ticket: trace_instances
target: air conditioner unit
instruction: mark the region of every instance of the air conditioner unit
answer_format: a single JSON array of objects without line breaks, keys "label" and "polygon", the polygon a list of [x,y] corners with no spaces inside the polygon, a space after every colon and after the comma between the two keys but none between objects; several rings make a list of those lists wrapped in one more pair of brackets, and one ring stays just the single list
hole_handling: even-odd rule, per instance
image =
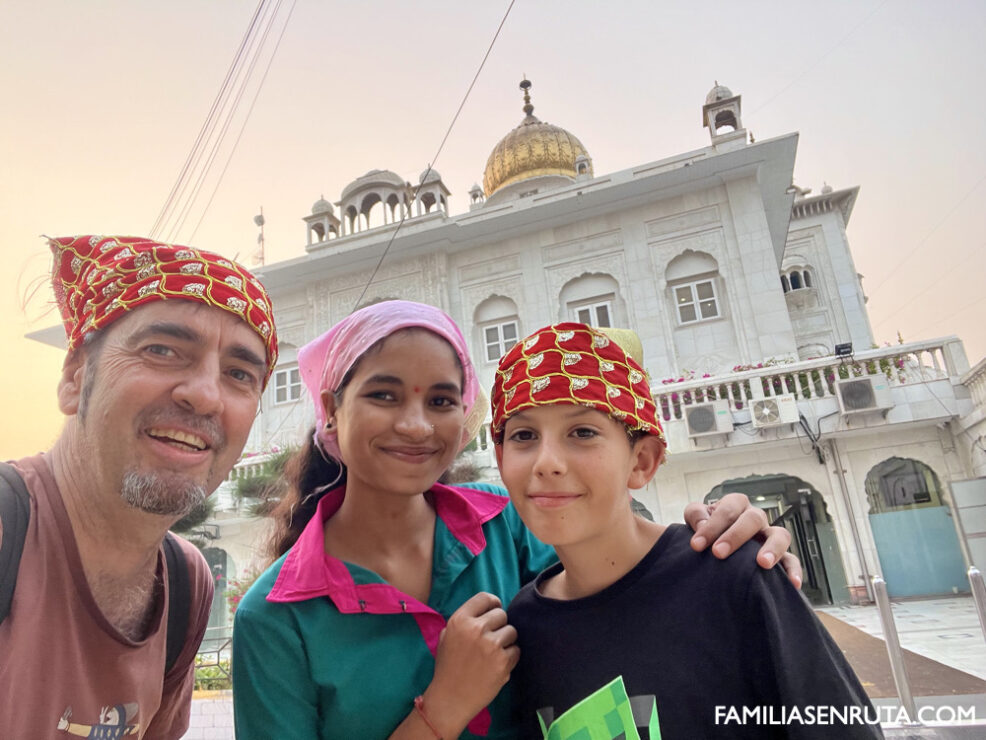
[{"label": "air conditioner unit", "polygon": [[838,399],[842,415],[891,409],[894,405],[888,379],[882,375],[874,375],[842,380],[836,383],[836,394]]},{"label": "air conditioner unit", "polygon": [[784,394],[773,397],[753,400],[750,405],[752,426],[759,428],[773,427],[788,424],[797,423],[799,419],[799,413],[796,400],[793,394]]},{"label": "air conditioner unit", "polygon": [[717,400],[685,407],[684,411],[688,430],[688,437],[693,438],[706,436],[726,434],[733,430],[733,423],[728,400]]}]

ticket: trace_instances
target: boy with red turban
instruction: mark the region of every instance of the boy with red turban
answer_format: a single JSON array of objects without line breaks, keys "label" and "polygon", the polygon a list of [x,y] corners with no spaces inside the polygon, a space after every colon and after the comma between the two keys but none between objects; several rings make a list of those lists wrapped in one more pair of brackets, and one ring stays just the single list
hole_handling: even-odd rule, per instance
[{"label": "boy with red turban", "polygon": [[513,674],[525,738],[661,738],[668,740],[720,737],[831,737],[833,723],[840,738],[881,737],[876,714],[847,662],[797,590],[781,574],[759,568],[751,555],[716,563],[711,553],[693,551],[685,525],[660,525],[633,514],[628,490],[646,487],[664,458],[666,443],[644,369],[609,336],[584,324],[564,323],[539,330],[506,353],[499,364],[492,395],[492,429],[501,476],[523,521],[537,538],[554,546],[560,560],[522,589],[508,608],[509,622],[517,629],[520,661]]}]

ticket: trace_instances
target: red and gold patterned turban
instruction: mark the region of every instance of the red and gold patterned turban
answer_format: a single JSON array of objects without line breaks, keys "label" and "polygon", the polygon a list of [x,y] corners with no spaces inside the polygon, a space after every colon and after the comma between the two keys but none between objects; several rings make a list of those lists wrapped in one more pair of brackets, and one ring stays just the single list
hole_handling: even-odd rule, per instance
[{"label": "red and gold patterned turban", "polygon": [[182,246],[165,244],[139,237],[74,236],[51,239],[49,243],[54,256],[52,280],[56,301],[62,316],[70,350],[79,346],[86,335],[112,323],[129,311],[149,302],[175,299],[196,301],[228,311],[245,321],[262,338],[267,350],[267,370],[264,382],[265,387],[277,360],[277,342],[270,299],[263,285],[243,267],[214,253]]},{"label": "red and gold patterned turban", "polygon": [[502,357],[497,371],[491,398],[493,440],[501,442],[506,419],[525,408],[561,403],[575,404],[594,408],[625,424],[629,431],[639,430],[656,436],[664,443],[664,436],[645,370],[618,343],[601,331],[580,323],[563,323],[543,328],[516,345]]}]

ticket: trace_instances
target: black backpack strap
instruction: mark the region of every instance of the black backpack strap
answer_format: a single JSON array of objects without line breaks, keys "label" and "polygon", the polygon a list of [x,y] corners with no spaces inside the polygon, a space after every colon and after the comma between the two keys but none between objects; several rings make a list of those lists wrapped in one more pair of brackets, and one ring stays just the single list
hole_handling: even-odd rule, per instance
[{"label": "black backpack strap", "polygon": [[[20,561],[30,517],[30,498],[23,480],[14,468],[8,464],[0,462],[0,520],[2,524],[2,541],[0,545],[0,622],[4,621],[10,610]],[[183,648],[187,636],[191,596],[187,561],[175,537],[169,531],[164,538],[164,548],[169,586],[169,604],[167,620],[165,675],[170,672]]]},{"label": "black backpack strap", "polygon": [[191,596],[187,561],[179,543],[172,533],[168,531],[163,542],[169,586],[169,598],[167,620],[165,674],[169,673],[175,664],[184,646],[188,629]]},{"label": "black backpack strap", "polygon": [[10,610],[20,561],[30,517],[30,498],[23,480],[13,467],[5,463],[0,463],[0,521],[2,521],[2,544],[0,544],[0,621],[4,621]]}]

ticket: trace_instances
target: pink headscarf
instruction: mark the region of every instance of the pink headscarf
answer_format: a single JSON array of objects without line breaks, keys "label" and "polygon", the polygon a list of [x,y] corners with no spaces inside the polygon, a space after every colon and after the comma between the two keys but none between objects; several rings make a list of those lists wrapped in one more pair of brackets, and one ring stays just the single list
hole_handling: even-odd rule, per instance
[{"label": "pink headscarf", "polygon": [[300,373],[315,406],[316,424],[314,439],[326,455],[342,461],[335,430],[326,429],[326,413],[321,399],[323,390],[336,391],[348,371],[367,350],[377,342],[402,329],[421,328],[431,331],[450,343],[456,354],[463,369],[464,383],[462,398],[465,414],[469,413],[477,398],[478,382],[463,335],[452,319],[441,310],[425,304],[400,300],[394,300],[373,304],[357,311],[342,320],[322,335],[300,349],[298,355]]}]

